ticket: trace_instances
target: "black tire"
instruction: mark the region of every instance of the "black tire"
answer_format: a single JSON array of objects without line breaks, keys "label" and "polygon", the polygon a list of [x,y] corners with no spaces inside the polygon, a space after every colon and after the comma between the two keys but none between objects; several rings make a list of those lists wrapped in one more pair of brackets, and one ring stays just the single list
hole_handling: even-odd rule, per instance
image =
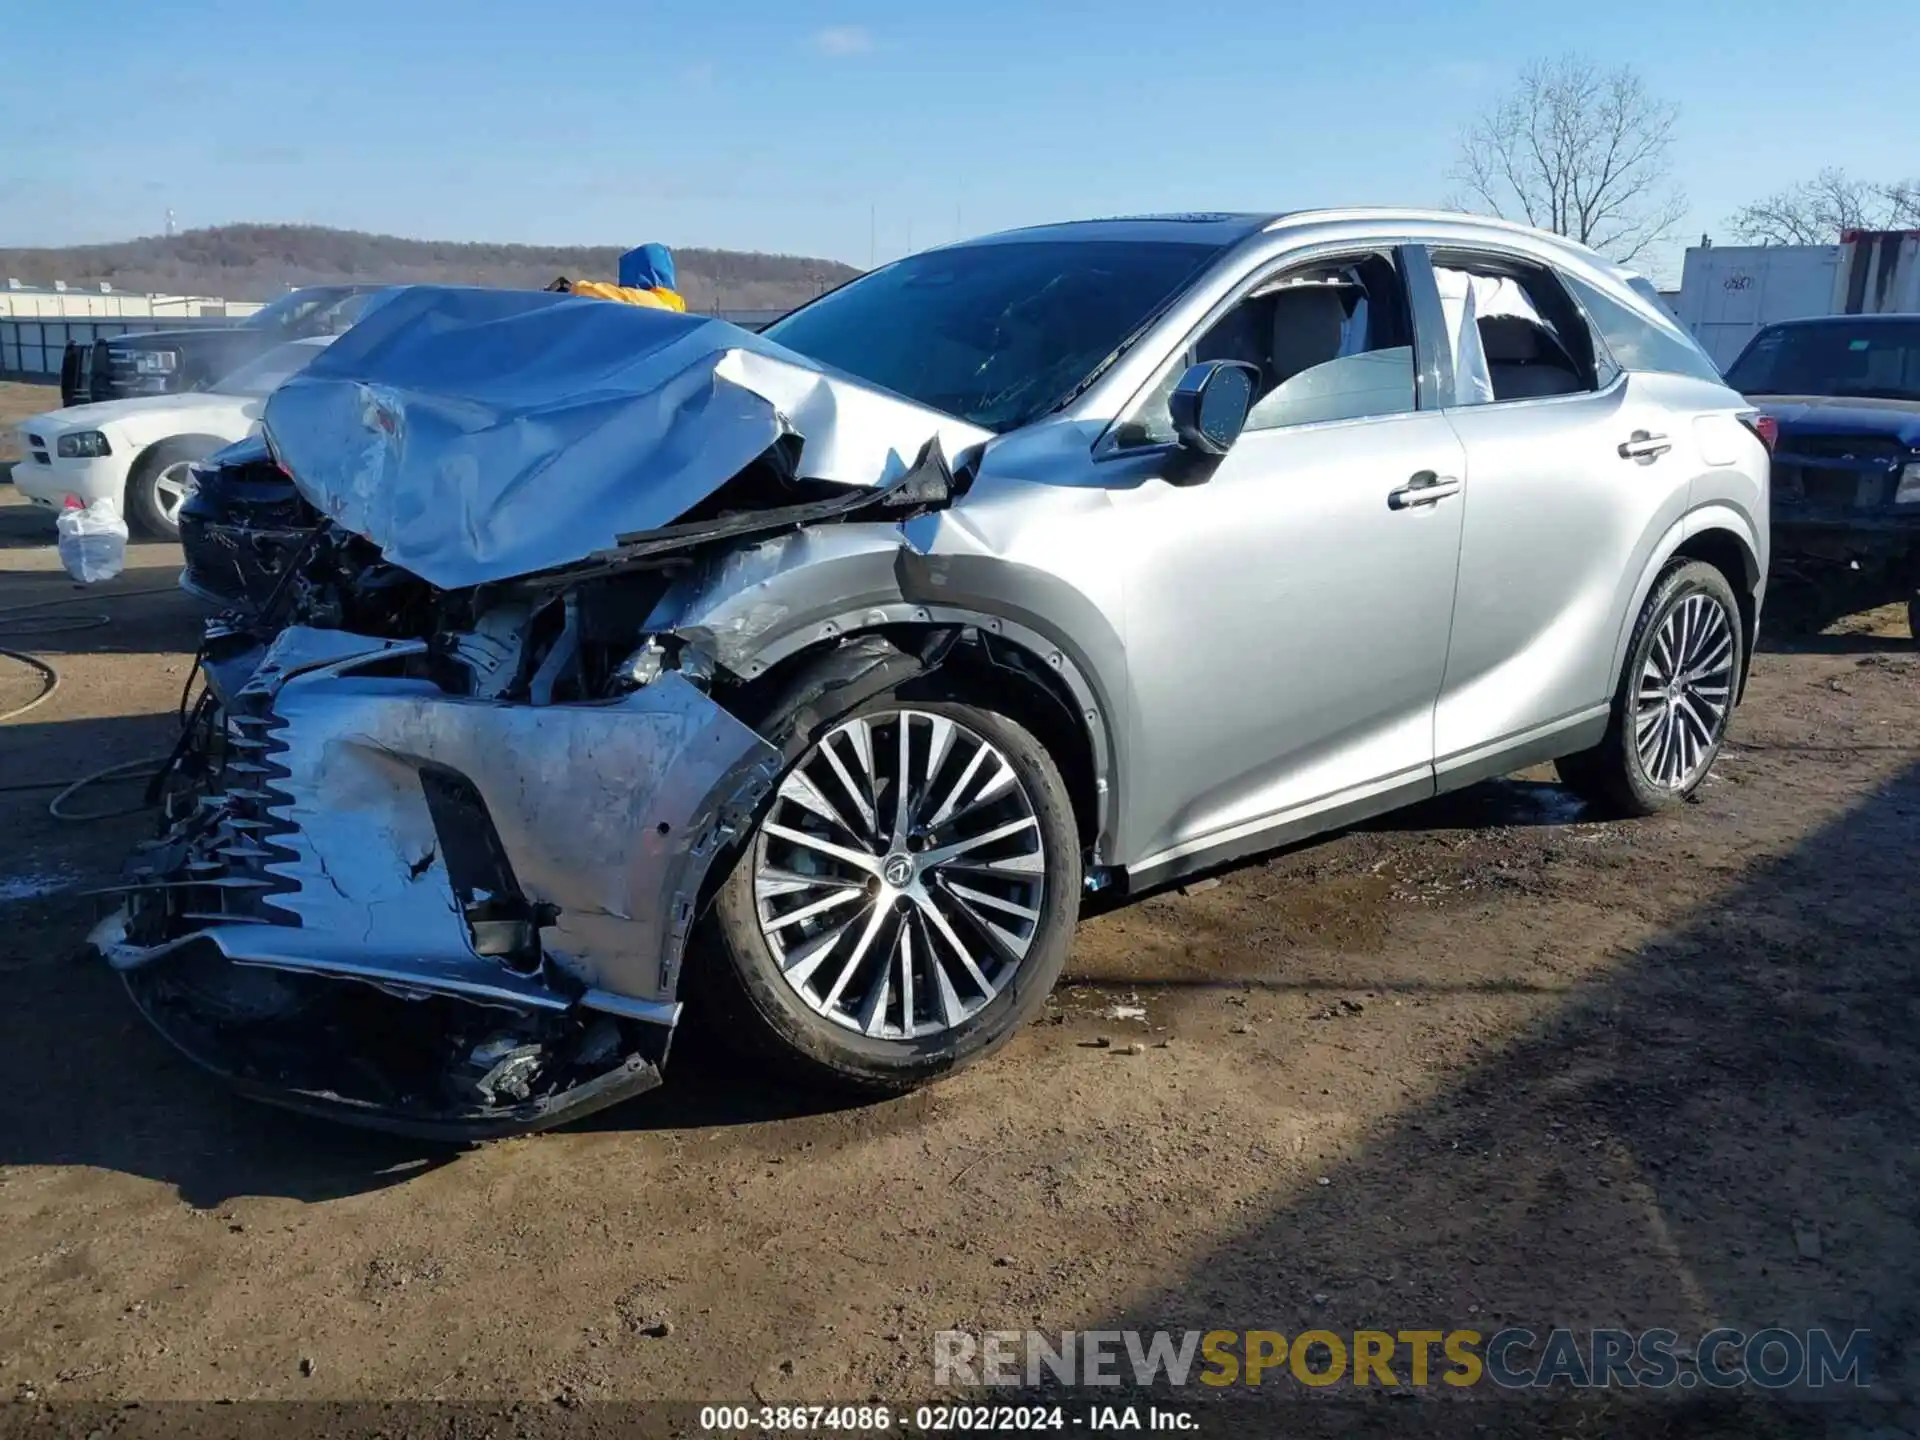
[{"label": "black tire", "polygon": [[808,764],[818,741],[851,719],[896,715],[903,710],[946,717],[988,742],[1008,760],[1032,808],[1047,873],[1027,949],[983,1008],[948,1028],[908,1038],[873,1038],[817,1013],[787,980],[762,930],[755,881],[770,808],[766,807],[717,890],[688,977],[705,1022],[731,1049],[771,1064],[804,1084],[867,1095],[900,1094],[989,1055],[1038,1014],[1064,965],[1077,919],[1082,880],[1079,837],[1070,795],[1052,759],[1028,730],[1007,715],[953,698],[919,698],[926,682],[911,682],[828,719],[803,708],[800,721],[812,727],[803,738],[776,719],[762,728],[799,766]]},{"label": "black tire", "polygon": [[1920,592],[1909,597],[1907,604],[1907,615],[1910,637],[1920,642]]},{"label": "black tire", "polygon": [[123,511],[131,526],[149,537],[164,540],[176,540],[180,537],[177,521],[170,518],[158,490],[163,477],[180,465],[205,459],[216,447],[204,441],[170,440],[156,444],[143,453],[128,478]]},{"label": "black tire", "polygon": [[[1657,579],[1634,626],[1604,738],[1592,749],[1558,759],[1555,766],[1563,783],[1604,813],[1627,817],[1649,816],[1685,803],[1709,774],[1725,735],[1742,666],[1744,640],[1737,601],[1723,573],[1708,563],[1681,559],[1670,564]],[[1672,614],[1693,597],[1703,597],[1720,608],[1731,636],[1726,711],[1712,727],[1703,765],[1681,785],[1663,785],[1650,776],[1635,740],[1635,712],[1640,680],[1664,625]]]}]

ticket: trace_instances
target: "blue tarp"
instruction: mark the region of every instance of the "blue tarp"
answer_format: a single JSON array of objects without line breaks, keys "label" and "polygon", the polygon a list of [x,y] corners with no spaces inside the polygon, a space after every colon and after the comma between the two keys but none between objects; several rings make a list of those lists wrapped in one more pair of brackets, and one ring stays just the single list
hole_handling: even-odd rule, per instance
[{"label": "blue tarp", "polygon": [[622,287],[648,289],[660,288],[677,292],[676,269],[671,253],[665,245],[650,243],[632,249],[621,256],[618,267],[618,282]]}]

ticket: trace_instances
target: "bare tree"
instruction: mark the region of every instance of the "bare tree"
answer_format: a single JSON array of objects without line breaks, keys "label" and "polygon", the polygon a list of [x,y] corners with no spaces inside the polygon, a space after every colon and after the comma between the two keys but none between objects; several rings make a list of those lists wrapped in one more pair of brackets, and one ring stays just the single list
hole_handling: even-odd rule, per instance
[{"label": "bare tree", "polygon": [[1920,178],[1894,182],[1880,188],[1887,206],[1886,225],[1891,228],[1920,228]]},{"label": "bare tree", "polygon": [[1470,193],[1469,205],[1483,206],[1498,215],[1562,234],[1627,263],[1671,236],[1687,211],[1686,197],[1671,183],[1670,153],[1679,114],[1678,106],[1652,97],[1637,72],[1625,67],[1605,72],[1589,59],[1571,55],[1533,63],[1522,73],[1516,90],[1465,129],[1453,178]]},{"label": "bare tree", "polygon": [[1843,169],[1829,167],[1815,177],[1740,208],[1727,222],[1736,236],[1752,244],[1833,244],[1844,230],[1862,228],[1891,228],[1920,223],[1920,182],[1875,183],[1850,177]]}]

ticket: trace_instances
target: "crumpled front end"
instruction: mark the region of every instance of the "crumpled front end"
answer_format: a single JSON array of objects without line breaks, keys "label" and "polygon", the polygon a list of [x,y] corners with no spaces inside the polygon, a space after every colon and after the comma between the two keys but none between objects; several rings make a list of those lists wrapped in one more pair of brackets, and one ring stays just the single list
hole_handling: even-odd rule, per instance
[{"label": "crumpled front end", "polygon": [[[208,683],[161,782],[171,792],[166,832],[135,859],[123,907],[93,937],[150,1019],[186,1053],[264,1099],[394,1129],[464,1139],[544,1127],[657,1084],[675,1022],[681,960],[715,863],[746,830],[784,761],[751,722],[764,708],[760,667],[723,664],[707,628],[655,622],[670,589],[742,547],[843,524],[904,543],[905,525],[963,489],[946,456],[977,455],[986,432],[841,377],[719,321],[543,296],[421,287],[397,292],[269,400],[264,444],[226,453],[196,514],[185,584],[236,602],[209,630],[198,664]],[[845,636],[834,685],[912,672],[944,642]]]},{"label": "crumpled front end", "polygon": [[[135,862],[126,905],[94,937],[150,1020],[189,1055],[264,1098],[407,1132],[468,1138],[546,1127],[656,1085],[677,1014],[676,976],[706,869],[750,815],[778,772],[774,749],[676,671],[607,701],[508,706],[446,689],[428,645],[297,626],[285,630],[213,713],[218,730],[198,746],[207,774],[187,811]],[[245,658],[208,668],[215,686],[234,685]]]}]

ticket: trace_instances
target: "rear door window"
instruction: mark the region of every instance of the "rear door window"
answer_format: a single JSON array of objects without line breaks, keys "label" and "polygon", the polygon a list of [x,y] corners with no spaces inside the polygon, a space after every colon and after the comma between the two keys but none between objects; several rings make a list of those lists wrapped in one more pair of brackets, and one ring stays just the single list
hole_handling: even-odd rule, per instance
[{"label": "rear door window", "polygon": [[1494,403],[1590,393],[1606,386],[1617,372],[1557,276],[1545,267],[1507,255],[1455,250],[1435,250],[1431,259],[1450,344],[1458,404]]},{"label": "rear door window", "polygon": [[[1721,372],[1693,340],[1673,325],[1660,323],[1639,312],[1603,288],[1570,274],[1561,277],[1579,302],[1619,364],[1627,370],[1663,372],[1722,383]],[[1651,304],[1658,304],[1657,291]]]}]

